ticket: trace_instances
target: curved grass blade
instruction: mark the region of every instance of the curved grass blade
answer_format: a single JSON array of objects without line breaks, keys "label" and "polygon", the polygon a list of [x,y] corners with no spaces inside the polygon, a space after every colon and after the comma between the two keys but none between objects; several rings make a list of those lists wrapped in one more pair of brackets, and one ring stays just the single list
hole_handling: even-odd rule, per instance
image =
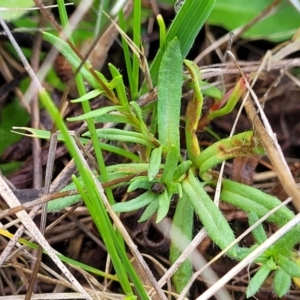
[{"label": "curved grass blade", "polygon": [[[180,42],[180,47],[183,59],[185,58],[194,43],[196,37],[204,24],[215,4],[216,0],[197,1],[191,0],[185,0],[183,5],[177,14],[169,29],[167,33],[166,39],[166,43],[171,42],[176,36]],[[162,55],[160,50],[156,55],[150,70],[152,80],[156,83],[158,76],[158,71],[160,67],[161,59]]]},{"label": "curved grass blade", "polygon": [[[59,49],[59,50],[66,58],[75,69],[76,69],[80,66],[81,62],[81,58],[79,58],[75,52],[71,49],[70,45],[59,38],[49,33],[43,31],[43,35],[45,39]],[[88,82],[93,88],[98,89],[102,89],[106,91],[108,91],[111,89],[109,83],[101,73],[97,72],[98,76],[100,77],[96,79],[93,74],[92,75],[88,68],[86,63],[80,70],[80,73]]]}]

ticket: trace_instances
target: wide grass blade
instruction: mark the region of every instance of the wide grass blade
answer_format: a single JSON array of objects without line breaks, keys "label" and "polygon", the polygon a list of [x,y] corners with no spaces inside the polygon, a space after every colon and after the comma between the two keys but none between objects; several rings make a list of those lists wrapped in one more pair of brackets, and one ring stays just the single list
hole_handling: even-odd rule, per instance
[{"label": "wide grass blade", "polygon": [[182,87],[183,80],[182,71],[182,56],[180,50],[180,42],[175,37],[168,45],[161,62],[158,81],[158,98],[157,107],[158,129],[158,134],[160,143],[168,148],[172,145],[179,150],[179,133],[180,111]]}]

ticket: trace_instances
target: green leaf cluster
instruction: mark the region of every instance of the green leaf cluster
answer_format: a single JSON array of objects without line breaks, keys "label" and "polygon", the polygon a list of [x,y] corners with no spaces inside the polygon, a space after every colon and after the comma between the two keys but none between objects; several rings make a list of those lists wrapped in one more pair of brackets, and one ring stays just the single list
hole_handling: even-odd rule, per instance
[{"label": "green leaf cluster", "polygon": [[[141,300],[148,296],[143,286],[127,257],[123,240],[114,229],[102,200],[95,181],[103,183],[110,204],[116,213],[128,212],[143,209],[139,222],[145,221],[154,216],[157,223],[168,216],[172,200],[176,205],[171,232],[174,237],[171,242],[170,259],[172,264],[184,250],[178,247],[174,234],[179,227],[181,236],[189,242],[192,238],[194,213],[198,217],[210,238],[222,251],[235,241],[235,235],[227,220],[206,191],[206,186],[214,187],[216,183],[214,168],[219,164],[229,159],[242,156],[263,155],[264,150],[252,131],[240,133],[216,142],[203,150],[199,145],[199,123],[208,124],[213,119],[231,112],[245,90],[243,82],[239,81],[228,98],[224,99],[220,90],[213,88],[203,91],[203,83],[198,66],[186,59],[188,53],[199,31],[215,5],[215,0],[201,1],[184,0],[178,8],[178,12],[169,29],[166,29],[162,18],[158,18],[160,30],[160,48],[149,69],[142,50],[140,37],[141,9],[141,1],[134,1],[133,28],[133,39],[131,43],[126,35],[126,22],[122,11],[119,16],[129,89],[126,88],[121,72],[113,65],[109,63],[110,81],[101,73],[94,70],[88,62],[83,65],[76,80],[80,96],[71,102],[82,104],[84,114],[68,119],[68,121],[86,121],[88,130],[79,137],[78,142],[85,144],[91,141],[95,150],[95,159],[101,174],[91,174],[83,163],[73,138],[68,131],[58,111],[47,94],[43,91],[40,98],[61,131],[59,139],[65,142],[79,170],[79,177],[73,177],[73,183],[65,189],[77,189],[81,195],[74,195],[53,201],[48,207],[48,211],[57,211],[81,199],[85,202],[106,245],[125,294],[129,297],[133,297],[132,282]],[[288,291],[293,277],[300,277],[300,269],[295,261],[293,249],[300,238],[300,228],[297,226],[255,261],[261,264],[259,271],[253,276],[247,290],[247,297],[253,296],[259,289],[270,273],[274,271],[274,289],[277,295],[282,296]],[[250,226],[279,204],[279,200],[259,190],[224,179],[222,184],[221,199],[248,213]],[[73,51],[72,40],[65,42],[53,34],[44,33],[44,38],[58,48],[76,70],[81,65],[82,57]],[[250,248],[242,248],[237,245],[232,246],[227,252],[228,256],[238,260],[242,259],[267,238],[264,228],[261,224],[252,232],[256,243]],[[182,290],[192,275],[192,264],[187,259],[173,277],[174,285],[178,293]],[[125,202],[115,203],[111,189],[126,185],[128,193],[138,190],[143,190],[138,196]],[[282,208],[267,219],[280,227],[293,218],[294,214],[287,208]],[[102,150],[121,155],[127,161],[113,166],[105,166]],[[157,101],[143,108],[137,102],[139,95],[153,92],[153,88],[157,88]],[[112,103],[108,106],[92,110],[89,101],[102,94]],[[216,109],[205,116],[202,111],[205,94],[215,99]],[[23,128],[33,136],[43,138],[49,138],[51,133],[41,130]],[[190,91],[191,97],[186,106],[182,107],[182,86]],[[63,1],[59,1],[63,26],[64,15]],[[91,86],[92,90],[87,93],[83,79]],[[140,72],[144,75],[146,83],[140,82]],[[221,1],[218,0],[216,9],[220,9]],[[213,24],[214,12],[209,19]],[[185,67],[188,75],[182,75]],[[110,125],[101,127],[103,123]]]}]

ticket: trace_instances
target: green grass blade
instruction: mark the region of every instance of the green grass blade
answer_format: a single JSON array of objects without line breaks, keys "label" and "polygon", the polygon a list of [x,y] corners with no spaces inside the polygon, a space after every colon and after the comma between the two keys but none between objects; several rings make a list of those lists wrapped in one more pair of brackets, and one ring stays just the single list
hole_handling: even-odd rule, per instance
[{"label": "green grass blade", "polygon": [[[96,216],[101,215],[103,220],[107,221],[106,228],[112,228],[112,224],[111,224],[104,206],[95,187],[91,183],[93,180],[89,172],[88,173],[82,162],[82,158],[77,150],[76,145],[74,140],[71,136],[61,117],[59,112],[54,104],[51,100],[46,92],[42,91],[40,95],[42,102],[51,116],[54,120],[65,139],[66,145],[72,156],[73,157],[78,168],[88,195],[87,197],[91,199],[102,204],[102,206],[99,210],[91,209],[91,207],[88,207],[94,219],[94,215],[96,212]],[[120,265],[118,261],[119,259],[117,255],[114,255],[113,237],[117,234],[111,229],[110,235],[103,236],[108,243],[107,247],[112,259],[113,263],[120,266],[120,274],[117,275],[122,277],[125,270],[122,264]],[[124,282],[124,289],[129,292],[129,281]]]},{"label": "green grass blade", "polygon": [[[87,192],[87,198],[91,201],[87,201],[87,203],[91,203],[88,208],[100,233],[102,233],[103,240],[107,243],[108,252],[119,276],[125,279],[121,283],[122,286],[127,295],[133,295],[133,293],[127,276],[127,272],[129,273],[138,292],[141,298],[147,297],[147,295],[130,263],[125,251],[123,242],[120,235],[114,231],[112,225],[94,182],[92,175],[86,168],[82,162],[82,157],[78,152],[76,146],[59,115],[51,100],[46,99],[45,106],[48,106],[48,111],[55,121],[67,140],[67,147],[75,161],[78,168]],[[108,180],[106,169],[100,146],[97,137],[94,123],[92,119],[88,119],[87,122],[89,130],[92,136],[92,140],[98,164],[104,181]],[[62,17],[62,23],[64,27],[68,19],[63,0],[58,0],[60,14]],[[79,92],[79,96],[83,96],[86,92],[84,83],[81,76],[76,76],[76,82]],[[106,191],[109,203],[113,203],[114,199],[110,188],[107,188]],[[84,114],[90,111],[89,103],[85,101],[82,103]],[[118,248],[118,254],[115,253],[115,248]],[[122,260],[122,264],[118,255],[119,254]],[[103,219],[105,224],[106,226],[103,225]],[[72,37],[69,38],[72,42]]]},{"label": "green grass blade", "polygon": [[[113,241],[115,239],[110,237],[110,234],[114,235],[115,233],[113,230],[108,218],[105,216],[104,211],[100,216],[95,216],[96,211],[101,212],[103,209],[95,209],[93,200],[92,202],[90,198],[93,193],[87,192],[85,190],[82,186],[78,179],[73,175],[72,179],[76,186],[89,210],[98,229],[102,237],[111,257],[113,256],[112,260],[114,261],[114,266],[118,275],[120,282],[125,293],[129,295],[133,293],[129,282],[127,277],[127,273],[123,267],[121,260],[118,254]],[[97,197],[100,204],[104,205],[99,196]],[[99,217],[102,219],[102,226],[99,226]],[[107,226],[103,226],[103,222],[105,225]]]},{"label": "green grass blade", "polygon": [[[137,0],[133,1],[134,6],[133,9],[133,43],[138,47],[136,48],[140,48],[141,42],[141,0]],[[134,100],[138,97],[139,77],[139,65],[140,67],[139,60],[140,58],[135,55],[133,55],[132,63],[133,79],[134,87],[133,85],[132,98]]]},{"label": "green grass blade", "polygon": [[[126,67],[126,70],[128,78],[131,95],[135,94],[134,93],[134,80],[132,68],[132,62],[128,44],[127,43],[123,36],[124,35],[121,35],[122,45],[122,47],[124,55]],[[126,32],[126,27],[124,15],[123,11],[121,10],[119,14],[119,25],[121,29],[125,32]]]},{"label": "green grass blade", "polygon": [[71,122],[76,121],[81,121],[86,120],[90,118],[95,118],[100,116],[104,114],[106,114],[112,111],[120,109],[120,106],[108,106],[106,107],[105,107],[93,110],[79,116],[75,117],[68,118],[67,121]]},{"label": "green grass blade", "polygon": [[[216,0],[195,1],[193,0],[185,0],[185,1],[181,9],[180,9],[167,33],[167,38],[166,36],[167,43],[172,41],[176,36],[180,42],[181,52],[184,59],[194,43],[196,37],[210,13],[215,4]],[[161,55],[160,50],[156,56],[150,69],[151,77],[154,83],[157,81],[158,73],[161,61]]]},{"label": "green grass blade", "polygon": [[[84,197],[85,194],[84,200],[101,235],[110,255],[119,278],[122,287],[128,296],[133,295],[131,287],[128,280],[127,273],[128,273],[134,285],[137,290],[139,295],[142,299],[146,299],[147,295],[145,290],[131,263],[128,258],[125,251],[124,244],[120,242],[119,238],[114,230],[106,212],[103,201],[101,199],[94,182],[92,178],[89,179],[89,186],[85,189],[89,192],[86,193],[81,187],[80,191],[80,182],[78,185],[79,190]],[[91,190],[87,189],[90,188]]]},{"label": "green grass blade", "polygon": [[113,78],[116,78],[121,77],[121,79],[116,86],[116,87],[118,98],[121,104],[125,108],[129,111],[130,111],[130,109],[126,93],[124,82],[122,77],[120,73],[116,67],[110,63],[108,65]]},{"label": "green grass blade", "polygon": [[[71,48],[68,43],[65,42],[59,38],[47,32],[43,32],[44,39],[54,45],[66,58],[75,69],[79,67],[81,60],[77,55]],[[80,72],[92,87],[96,89],[102,89],[102,88],[99,83],[93,75],[89,72],[88,68],[84,65],[81,69]],[[85,86],[83,92],[80,93],[80,97],[81,96],[85,95],[86,91],[85,90]]]},{"label": "green grass blade", "polygon": [[[101,148],[96,135],[96,131],[93,119],[87,119],[87,123],[89,131],[91,134],[91,138],[93,145],[97,162],[99,166],[100,171],[103,177],[104,181],[108,181],[108,176],[106,170],[106,168]],[[68,16],[65,5],[64,0],[57,0],[62,26],[65,27],[68,25]],[[79,94],[81,97],[86,94],[86,90],[84,82],[82,77],[79,73],[75,78]],[[115,202],[111,189],[107,187],[106,191],[108,199],[111,204]],[[91,110],[89,103],[85,101],[82,104],[83,112],[86,113],[90,112]],[[98,86],[102,88],[106,89],[106,85],[105,80],[102,80],[98,75]],[[72,35],[69,35],[69,40],[74,44],[72,37]],[[88,76],[93,75],[89,73],[91,72],[87,72]],[[110,91],[108,87],[107,91]],[[78,67],[73,66],[74,68]]]}]

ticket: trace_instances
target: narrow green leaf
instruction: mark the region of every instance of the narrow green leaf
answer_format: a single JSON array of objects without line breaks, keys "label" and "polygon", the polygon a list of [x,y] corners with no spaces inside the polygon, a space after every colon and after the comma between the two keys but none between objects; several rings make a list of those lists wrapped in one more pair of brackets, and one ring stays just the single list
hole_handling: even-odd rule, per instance
[{"label": "narrow green leaf", "polygon": [[167,191],[166,189],[164,192],[158,195],[159,206],[158,209],[157,214],[156,223],[159,223],[167,214],[169,210],[172,193],[170,196]]},{"label": "narrow green leaf", "polygon": [[273,283],[274,289],[274,290],[277,296],[281,297],[285,295],[289,290],[291,285],[291,276],[284,271],[283,269],[279,268],[275,271]]},{"label": "narrow green leaf", "polygon": [[152,140],[153,138],[152,134],[150,134],[148,129],[145,123],[144,123],[142,110],[141,109],[139,105],[136,102],[132,101],[131,100],[130,104],[134,110],[134,111],[136,115],[135,117],[137,118],[138,122],[138,124],[134,125],[139,129],[137,130],[146,136],[150,137]]},{"label": "narrow green leaf", "polygon": [[[48,212],[58,212],[65,208],[70,206],[78,202],[82,199],[82,197],[79,193],[79,195],[75,195],[69,196],[62,198],[56,199],[52,201],[48,202],[47,209]],[[62,190],[63,191],[66,189]]]},{"label": "narrow green leaf", "polygon": [[159,202],[158,197],[157,199],[151,202],[146,208],[142,215],[138,221],[139,222],[143,222],[149,219],[157,210],[159,206]]},{"label": "narrow green leaf", "polygon": [[[264,229],[262,224],[259,224],[257,227],[252,230],[252,233],[256,242],[260,244],[262,244],[267,238],[267,236]],[[251,211],[248,214],[248,218],[249,226],[251,226],[259,220],[259,218],[255,212]]]},{"label": "narrow green leaf", "polygon": [[[135,47],[140,48],[141,42],[141,0],[135,0],[133,3],[134,6],[133,11],[133,43],[137,46]],[[139,63],[140,57],[134,54],[132,58],[132,67],[133,77],[132,75],[134,85],[132,93],[132,97],[135,101],[138,95],[139,77],[140,79],[139,68]]]},{"label": "narrow green leaf", "polygon": [[177,168],[174,175],[174,179],[175,181],[180,179],[180,177],[182,177],[189,169],[192,165],[192,163],[189,159],[188,161],[186,161],[180,164]]},{"label": "narrow green leaf", "polygon": [[[12,132],[25,136],[38,138],[45,139],[49,140],[50,138],[51,133],[50,131],[32,128],[26,127],[20,127],[14,126]],[[57,136],[58,141],[66,141],[66,140],[65,136],[61,133]],[[85,138],[80,138],[80,141],[84,144],[86,144],[89,140]],[[20,130],[22,131],[29,132],[29,133],[20,132],[15,130]]]},{"label": "narrow green leaf", "polygon": [[192,83],[191,84],[193,91],[193,96],[189,101],[186,109],[185,124],[186,147],[188,156],[190,160],[194,163],[196,158],[200,153],[200,148],[198,138],[196,134],[197,129],[200,118],[202,112],[203,102],[203,98],[200,86],[201,79],[201,75],[198,66],[193,62],[188,60],[184,60],[184,63],[190,75]]},{"label": "narrow green leaf", "polygon": [[182,188],[181,184],[177,182],[172,181],[168,184],[167,188],[168,192],[174,194],[179,194],[179,197],[182,197]]},{"label": "narrow green leaf", "polygon": [[207,171],[216,165],[228,159],[241,156],[250,156],[256,154],[264,154],[265,152],[263,148],[258,141],[254,136],[252,131],[248,131],[233,136],[215,143],[204,150],[196,159],[196,165],[200,170],[200,174],[201,178],[206,179],[210,178],[203,177]]},{"label": "narrow green leaf", "polygon": [[271,271],[271,270],[267,264],[264,264],[256,273],[251,280],[247,288],[246,293],[247,298],[254,296],[258,291],[261,286],[268,276]]},{"label": "narrow green leaf", "polygon": [[116,123],[124,123],[129,124],[133,126],[134,125],[128,117],[123,115],[119,113],[115,113],[113,112],[111,113],[105,114],[94,118],[96,123],[109,123],[107,122]]},{"label": "narrow green leaf", "polygon": [[[240,208],[244,211],[248,213],[252,211],[260,218],[266,214],[266,213],[282,203],[281,201],[275,197],[267,194],[253,187],[242,184],[228,180],[223,180],[222,186],[221,199],[224,201]],[[286,207],[282,207],[276,212],[271,216],[267,219],[281,226],[282,226],[294,217],[293,212]]]},{"label": "narrow green leaf", "polygon": [[170,41],[162,58],[158,79],[158,90],[157,111],[158,133],[160,143],[165,146],[168,147],[172,145],[176,147],[179,154],[180,145],[179,138],[179,132],[180,112],[182,88],[183,79],[182,70],[182,56],[180,50],[180,42],[175,38],[174,40]]},{"label": "narrow green leaf", "polygon": [[[272,253],[276,256],[279,254],[285,255],[289,256],[291,252],[295,245],[299,243],[300,237],[300,226],[298,223],[294,228],[290,230],[278,241],[273,246]],[[285,217],[284,215],[283,220]]]},{"label": "narrow green leaf", "polygon": [[287,257],[283,255],[279,254],[279,258],[277,262],[278,266],[279,266],[288,274],[292,277],[300,278],[300,267],[293,261]]},{"label": "narrow green leaf", "polygon": [[[192,238],[193,224],[193,218],[194,210],[186,194],[184,194],[178,201],[173,219],[171,231],[171,236],[170,259],[170,263],[173,264],[181,254],[188,245]],[[186,285],[190,279],[192,275],[192,267],[190,259],[186,259],[173,276],[172,279],[176,293],[180,293]],[[187,242],[182,249],[178,249],[178,245],[183,246],[182,242],[185,238]],[[182,235],[178,236],[177,231],[180,230]]]},{"label": "narrow green leaf", "polygon": [[[201,87],[205,87],[206,88],[202,88],[202,91],[203,95],[208,96],[215,99],[221,100],[223,96],[222,92],[216,87],[214,86],[210,86],[209,85],[211,84],[205,81],[201,81],[200,84]],[[209,86],[210,87],[206,87],[208,86]]]},{"label": "narrow green leaf", "polygon": [[[85,190],[77,178],[73,174],[72,178],[85,203],[88,208],[98,230],[106,245],[114,263],[114,267],[115,267],[122,284],[123,289],[129,294],[132,294],[127,271],[122,263],[124,256],[124,252],[120,251],[117,235],[113,228],[104,206],[103,202],[100,199],[99,193],[97,193],[94,184],[92,177],[87,182],[89,188]],[[100,227],[100,218],[103,222]]]},{"label": "narrow green leaf", "polygon": [[129,109],[130,111],[128,100],[126,95],[125,84],[124,84],[122,76],[116,67],[110,63],[108,65],[113,78],[119,78],[119,81],[117,85],[116,84],[117,95],[121,105],[127,108],[129,112]]},{"label": "narrow green leaf", "polygon": [[[111,145],[107,143],[103,143],[98,141],[98,143],[101,147],[101,149],[110,152],[123,156],[131,160],[136,162],[140,162],[140,157],[135,154],[129,151],[127,151],[122,148]],[[19,132],[15,131],[11,131],[23,135],[32,137],[36,137],[49,140],[50,136],[50,132],[45,130],[34,129],[25,127],[13,127],[13,129],[17,129],[24,130],[32,133],[28,134],[26,134]],[[91,140],[89,139],[80,137],[80,141],[84,144],[86,144]],[[58,140],[61,141],[65,141],[65,137],[61,134],[58,135]]]},{"label": "narrow green leaf", "polygon": [[115,212],[119,213],[122,212],[128,212],[136,210],[141,208],[147,205],[153,201],[157,198],[157,195],[150,191],[147,191],[141,195],[129,201],[120,203],[117,203],[113,205],[112,206]]},{"label": "narrow green leaf", "polygon": [[162,183],[165,183],[167,186],[172,179],[176,170],[178,162],[179,157],[178,148],[172,145],[170,145],[169,150],[164,168],[164,170],[161,179]]},{"label": "narrow green leaf", "polygon": [[[98,88],[98,89],[93,90],[76,99],[70,101],[73,103],[77,103],[89,100],[94,98],[98,96],[99,95],[104,93],[104,91],[102,88]],[[119,86],[122,82],[123,84],[122,76],[120,75],[118,76],[116,75],[109,84],[107,81],[107,85],[112,89]],[[97,72],[96,72],[99,76],[100,78],[104,76],[101,73]],[[105,80],[106,82],[106,79]]]},{"label": "narrow green leaf", "polygon": [[[128,131],[114,128],[110,129],[101,128],[103,129],[98,129],[96,130],[98,138],[117,141],[128,142],[144,145],[153,148],[154,146],[151,142],[145,139],[144,135],[136,132]],[[84,136],[90,136],[89,132],[87,132],[82,135]]]},{"label": "narrow green leaf", "polygon": [[[59,38],[49,33],[43,31],[43,35],[45,39],[46,40],[55,46],[66,58],[75,69],[78,68],[81,63],[81,60],[68,44]],[[93,88],[98,89],[102,89],[101,85],[99,83],[96,79],[90,72],[86,66],[84,65],[80,70],[80,74],[84,77]],[[100,78],[103,79],[105,78]]]},{"label": "narrow green leaf", "polygon": [[69,122],[76,121],[82,121],[91,118],[99,117],[100,116],[108,113],[112,111],[119,110],[120,108],[120,106],[108,106],[102,108],[93,110],[89,112],[76,117],[67,118],[67,119]]},{"label": "narrow green leaf", "polygon": [[160,42],[159,49],[164,52],[165,51],[166,43],[166,27],[163,19],[161,15],[159,15],[157,16],[157,20],[159,27],[159,40]]},{"label": "narrow green leaf", "polygon": [[160,168],[162,155],[162,146],[159,147],[154,149],[153,149],[151,153],[148,172],[148,177],[150,181],[153,180],[158,173]]},{"label": "narrow green leaf", "polygon": [[135,174],[136,174],[139,172],[144,172],[148,170],[148,163],[121,163],[123,164],[111,165],[106,167],[108,173],[112,173],[121,172],[128,175]]},{"label": "narrow green leaf", "polygon": [[96,89],[94,90],[93,90],[87,93],[81,97],[71,100],[72,103],[78,103],[92,99],[103,93],[104,91],[100,89]]},{"label": "narrow green leaf", "polygon": [[234,88],[227,101],[224,107],[221,108],[215,111],[209,113],[208,118],[210,120],[212,120],[218,117],[228,114],[233,110],[236,105],[236,104],[245,91],[246,89],[246,85],[244,77],[242,77],[238,82]]},{"label": "narrow green leaf", "polygon": [[[188,176],[182,183],[183,193],[185,193],[191,202],[193,206],[195,211],[200,219],[206,230],[211,239],[222,249],[226,248],[230,244],[235,240],[235,237],[232,230],[229,225],[224,216],[210,198],[199,181],[195,177],[191,170]],[[237,257],[237,246],[233,246],[227,253],[230,257]]]},{"label": "narrow green leaf", "polygon": [[143,189],[150,189],[153,184],[154,183],[149,182],[149,180],[147,176],[140,176],[138,177],[133,179],[129,186],[127,190],[127,192],[130,192],[140,188]]},{"label": "narrow green leaf", "polygon": [[[121,35],[122,45],[122,47],[124,55],[126,67],[126,70],[129,82],[130,90],[132,96],[134,93],[134,80],[135,80],[133,76],[132,65],[131,57],[128,44],[126,40],[124,39],[123,35]],[[120,10],[119,15],[119,25],[121,29],[125,32],[127,32],[126,27],[125,19],[124,15],[123,10]]]},{"label": "narrow green leaf", "polygon": [[128,296],[123,299],[125,300],[136,300],[137,298],[137,296]]}]

